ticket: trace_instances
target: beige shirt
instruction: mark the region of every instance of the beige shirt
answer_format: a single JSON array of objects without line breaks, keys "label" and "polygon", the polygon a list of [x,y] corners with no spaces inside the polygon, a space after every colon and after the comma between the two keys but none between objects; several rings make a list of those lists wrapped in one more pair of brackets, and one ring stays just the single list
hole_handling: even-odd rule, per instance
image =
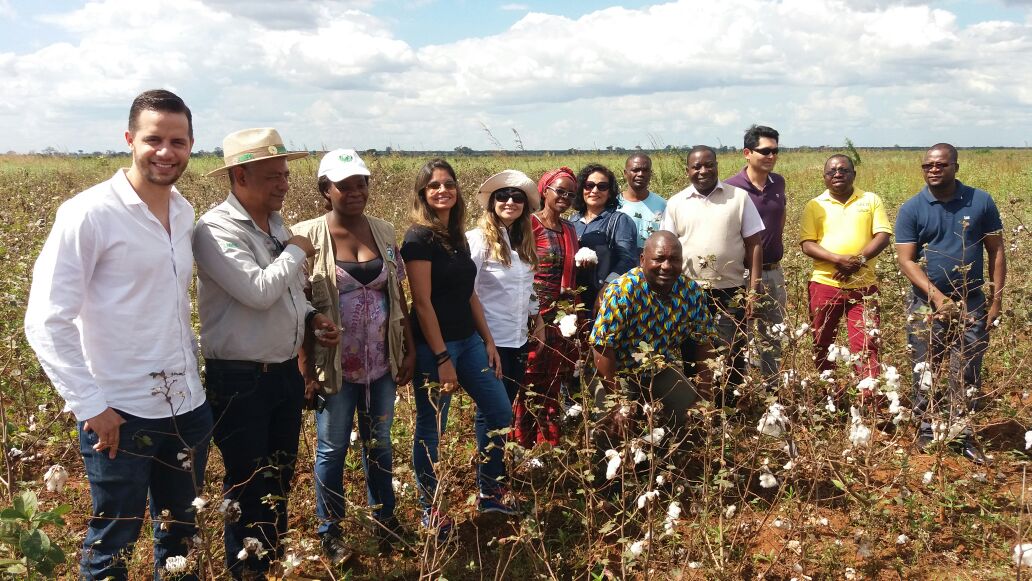
[{"label": "beige shirt", "polygon": [[745,264],[745,238],[762,231],[764,227],[760,216],[746,191],[719,181],[715,188],[708,196],[703,196],[692,185],[671,197],[660,229],[669,231],[676,235],[682,244],[684,268],[685,274],[705,288],[727,289],[745,285],[748,274]]},{"label": "beige shirt", "polygon": [[294,358],[303,342],[306,313],[313,310],[304,294],[305,275],[302,267],[306,258],[303,249],[293,245],[283,246],[291,236],[278,212],[270,216],[271,236],[258,227],[234,195],[230,194],[226,201],[202,216],[194,228],[193,247],[198,276],[198,308],[201,325],[201,351],[206,359],[222,359],[277,363]]}]

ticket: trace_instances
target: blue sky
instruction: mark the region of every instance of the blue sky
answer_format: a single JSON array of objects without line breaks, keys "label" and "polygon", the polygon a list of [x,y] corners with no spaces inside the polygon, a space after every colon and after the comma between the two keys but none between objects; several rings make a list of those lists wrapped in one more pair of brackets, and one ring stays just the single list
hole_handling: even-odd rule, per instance
[{"label": "blue sky", "polygon": [[135,93],[160,86],[179,92],[194,111],[199,149],[212,149],[230,131],[251,126],[275,126],[294,146],[417,149],[494,148],[483,128],[488,126],[505,147],[512,147],[513,128],[531,149],[653,146],[740,142],[742,129],[755,121],[779,128],[785,145],[841,144],[846,136],[861,145],[920,145],[943,140],[963,145],[1024,146],[1032,133],[1032,0],[915,1],[911,0],[748,0],[644,2],[530,2],[325,0],[97,0],[93,2],[0,0],[0,143],[0,150],[123,150],[124,114]]}]

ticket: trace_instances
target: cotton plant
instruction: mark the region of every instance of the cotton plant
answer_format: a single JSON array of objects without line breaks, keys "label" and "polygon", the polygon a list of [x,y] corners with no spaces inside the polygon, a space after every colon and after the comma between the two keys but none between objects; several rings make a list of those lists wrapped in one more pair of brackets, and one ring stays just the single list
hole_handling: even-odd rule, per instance
[{"label": "cotton plant", "polygon": [[871,441],[872,431],[863,422],[862,418],[859,411],[856,407],[850,407],[850,411],[851,419],[850,424],[849,439],[854,447],[864,447],[869,445]]}]

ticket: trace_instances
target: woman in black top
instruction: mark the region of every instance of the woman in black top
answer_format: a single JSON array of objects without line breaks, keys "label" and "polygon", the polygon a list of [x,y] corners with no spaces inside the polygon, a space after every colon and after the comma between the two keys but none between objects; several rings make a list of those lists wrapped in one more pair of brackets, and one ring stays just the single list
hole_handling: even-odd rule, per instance
[{"label": "woman in black top", "polygon": [[505,498],[504,436],[488,436],[511,427],[512,412],[500,375],[500,361],[474,288],[476,272],[464,234],[465,208],[454,171],[445,160],[436,159],[427,163],[417,175],[411,217],[413,224],[406,233],[401,251],[409,278],[413,302],[412,326],[417,355],[414,391],[417,413],[413,453],[413,465],[423,509],[422,524],[444,536],[450,532],[452,520],[440,510],[434,466],[438,459],[438,442],[444,431],[452,392],[461,386],[477,404],[476,435],[481,457],[478,474],[480,511],[515,514],[516,510]]}]

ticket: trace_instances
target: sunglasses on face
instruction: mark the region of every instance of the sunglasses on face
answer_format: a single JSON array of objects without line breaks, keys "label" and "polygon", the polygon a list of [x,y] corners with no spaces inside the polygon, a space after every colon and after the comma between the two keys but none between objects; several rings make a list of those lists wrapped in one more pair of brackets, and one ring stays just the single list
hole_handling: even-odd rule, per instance
[{"label": "sunglasses on face", "polygon": [[575,192],[573,191],[557,188],[549,185],[546,189],[550,189],[555,193],[557,197],[571,199],[575,197]]},{"label": "sunglasses on face", "polygon": [[779,148],[775,147],[776,148],[757,148],[752,150],[752,152],[756,153],[762,156],[777,155],[779,154]]},{"label": "sunglasses on face", "polygon": [[444,182],[430,181],[426,186],[426,191],[436,191],[442,188],[451,191],[457,189],[457,183],[453,180],[448,180]]},{"label": "sunglasses on face", "polygon": [[952,166],[954,163],[933,162],[931,163],[925,163],[921,165],[921,169],[926,172],[934,170],[944,170]]},{"label": "sunglasses on face", "polygon": [[527,195],[521,191],[514,191],[500,190],[493,193],[493,197],[496,202],[504,203],[509,202],[520,204],[525,204],[527,201]]},{"label": "sunglasses on face", "polygon": [[600,182],[598,183],[590,181],[586,181],[584,184],[584,191],[590,191],[597,188],[598,192],[605,192],[609,191],[611,183],[607,182]]},{"label": "sunglasses on face", "polygon": [[853,173],[853,169],[841,167],[835,167],[837,168],[832,168],[825,171],[823,175],[830,177],[834,176],[838,174],[847,175]]}]

